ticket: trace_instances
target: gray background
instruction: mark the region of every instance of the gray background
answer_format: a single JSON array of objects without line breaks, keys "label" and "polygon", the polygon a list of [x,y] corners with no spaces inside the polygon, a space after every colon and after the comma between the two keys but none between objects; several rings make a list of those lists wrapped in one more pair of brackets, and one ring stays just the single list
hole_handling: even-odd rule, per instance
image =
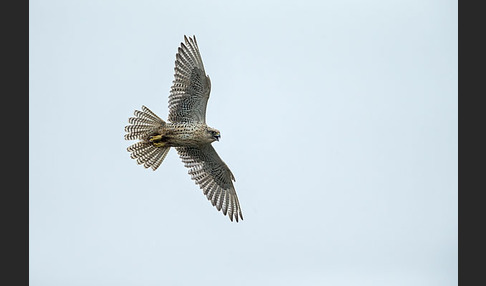
[{"label": "gray background", "polygon": [[[97,1],[30,1],[30,96],[30,168],[30,285],[457,285],[457,149],[458,144],[457,109],[457,1]],[[173,149],[156,173],[137,165],[125,148],[134,142],[123,140],[124,127],[134,110],[146,105],[166,120],[167,102],[172,79],[175,54],[184,34],[196,35],[207,72],[213,79],[207,115],[208,124],[222,131],[221,141],[212,144],[236,176],[236,187],[245,220],[235,224],[210,205]]]}]

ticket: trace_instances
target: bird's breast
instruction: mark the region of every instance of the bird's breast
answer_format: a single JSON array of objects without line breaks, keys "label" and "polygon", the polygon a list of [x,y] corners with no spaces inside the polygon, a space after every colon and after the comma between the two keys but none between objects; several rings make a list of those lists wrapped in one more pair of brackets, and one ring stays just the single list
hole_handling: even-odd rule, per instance
[{"label": "bird's breast", "polygon": [[204,127],[199,124],[184,123],[180,123],[176,124],[172,123],[167,125],[165,135],[163,136],[167,138],[167,143],[173,147],[194,146],[201,145],[199,144],[203,143],[200,135]]}]

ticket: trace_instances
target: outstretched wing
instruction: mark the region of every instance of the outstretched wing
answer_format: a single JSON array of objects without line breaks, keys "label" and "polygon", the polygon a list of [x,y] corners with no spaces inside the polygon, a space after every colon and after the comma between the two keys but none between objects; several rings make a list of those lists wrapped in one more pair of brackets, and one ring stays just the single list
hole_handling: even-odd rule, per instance
[{"label": "outstretched wing", "polygon": [[211,85],[209,77],[205,73],[202,59],[200,55],[195,36],[188,38],[184,35],[185,43],[181,43],[176,55],[174,80],[171,89],[169,99],[169,113],[168,120],[172,122],[198,122],[205,123],[206,108],[209,97]]},{"label": "outstretched wing", "polygon": [[238,223],[239,218],[243,219],[238,199],[232,182],[235,178],[228,167],[221,159],[211,145],[207,144],[199,147],[175,147],[184,164],[189,170],[191,177],[199,186],[210,201],[219,211],[222,210],[223,214],[228,215],[231,221],[235,218]]}]

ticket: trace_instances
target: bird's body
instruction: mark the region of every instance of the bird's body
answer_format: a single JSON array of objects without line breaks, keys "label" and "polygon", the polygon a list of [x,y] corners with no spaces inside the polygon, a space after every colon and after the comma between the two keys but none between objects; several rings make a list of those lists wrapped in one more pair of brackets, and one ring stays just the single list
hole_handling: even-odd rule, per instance
[{"label": "bird's body", "polygon": [[205,119],[206,107],[210,92],[211,84],[209,77],[205,73],[195,37],[189,39],[185,36],[185,45],[183,42],[176,55],[175,76],[169,98],[169,115],[167,123],[146,107],[142,105],[142,111],[135,110],[135,117],[128,118],[131,125],[125,126],[125,140],[140,140],[126,149],[131,153],[131,158],[136,159],[138,164],[143,164],[145,168],[151,168],[155,171],[159,167],[171,147],[175,147],[185,166],[189,169],[189,173],[207,197],[218,210],[222,210],[224,215],[228,214],[230,220],[243,218],[236,193],[232,182],[235,178],[227,166],[218,155],[210,143],[219,141],[220,135],[219,131],[206,125]]},{"label": "bird's body", "polygon": [[209,138],[206,136],[208,128],[206,124],[201,124],[169,123],[166,128],[163,132],[162,138],[162,142],[167,141],[168,146],[175,147],[180,147],[191,146],[196,147],[202,144],[208,144],[213,142],[212,138]]},{"label": "bird's body", "polygon": [[196,147],[202,144],[207,144],[211,143],[215,140],[207,136],[208,129],[210,129],[206,124],[168,123],[166,125],[160,128],[155,132],[143,139],[149,142],[153,142],[154,144],[162,146],[162,145],[172,147],[180,147],[191,146]]}]

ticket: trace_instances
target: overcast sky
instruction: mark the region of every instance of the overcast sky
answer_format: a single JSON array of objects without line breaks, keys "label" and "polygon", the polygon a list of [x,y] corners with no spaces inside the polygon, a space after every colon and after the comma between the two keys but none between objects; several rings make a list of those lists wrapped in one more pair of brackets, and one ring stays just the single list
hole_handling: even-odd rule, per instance
[{"label": "overcast sky", "polygon": [[[30,46],[29,53],[30,259],[29,266],[31,286],[185,285],[457,285],[458,232],[457,195],[458,129],[457,104],[457,1],[357,1],[199,1],[31,0],[29,12]],[[126,148],[135,141],[124,141],[124,127],[135,110],[145,105],[166,120],[176,51],[184,35],[196,35],[206,71],[211,77],[212,89],[207,112],[207,124],[221,131],[221,140],[212,144],[236,177],[235,184],[245,221],[233,223],[214,208],[191,179],[174,149],[157,171],[145,169],[130,158]]]}]

